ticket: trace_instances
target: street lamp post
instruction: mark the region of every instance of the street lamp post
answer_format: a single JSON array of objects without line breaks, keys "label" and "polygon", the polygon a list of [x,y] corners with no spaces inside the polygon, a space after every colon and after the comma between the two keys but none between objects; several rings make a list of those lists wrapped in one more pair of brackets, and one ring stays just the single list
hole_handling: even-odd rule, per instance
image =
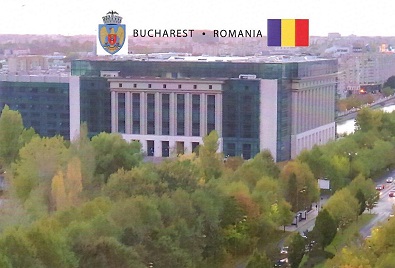
[{"label": "street lamp post", "polygon": [[358,153],[356,152],[349,152],[347,153],[349,160],[349,174],[351,178],[352,166],[352,161],[354,157],[358,155]]}]

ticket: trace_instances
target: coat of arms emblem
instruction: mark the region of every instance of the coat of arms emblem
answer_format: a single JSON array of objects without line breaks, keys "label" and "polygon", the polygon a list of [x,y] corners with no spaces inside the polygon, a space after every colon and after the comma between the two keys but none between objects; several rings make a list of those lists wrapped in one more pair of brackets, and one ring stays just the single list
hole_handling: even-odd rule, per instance
[{"label": "coat of arms emblem", "polygon": [[122,47],[125,42],[125,38],[126,26],[123,24],[121,24],[122,19],[116,11],[111,11],[106,14],[106,16],[102,17],[104,24],[99,24],[99,40],[101,45],[105,51],[111,54],[117,53]]}]

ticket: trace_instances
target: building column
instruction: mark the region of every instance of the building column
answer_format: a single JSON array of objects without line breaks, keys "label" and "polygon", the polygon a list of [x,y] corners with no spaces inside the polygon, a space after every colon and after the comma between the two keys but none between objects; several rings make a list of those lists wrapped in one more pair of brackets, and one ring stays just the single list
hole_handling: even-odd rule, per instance
[{"label": "building column", "polygon": [[176,134],[176,111],[177,113],[176,107],[177,103],[176,102],[176,94],[174,93],[170,93],[169,100],[169,121],[169,135],[171,136],[175,136]]},{"label": "building column", "polygon": [[162,157],[162,142],[159,140],[154,140],[154,156],[157,157]]},{"label": "building column", "polygon": [[131,96],[131,92],[126,92],[125,97],[125,133],[127,134],[131,134],[132,132],[131,133],[132,120],[131,115],[132,111]]},{"label": "building column", "polygon": [[[185,121],[184,119],[185,127],[185,136],[192,136],[192,97],[191,93],[185,93]],[[185,147],[185,144],[184,145]]]},{"label": "building column", "polygon": [[175,140],[170,140],[169,143],[169,157],[172,157],[178,155],[176,154],[177,144]]},{"label": "building column", "polygon": [[301,123],[299,127],[300,133],[304,132],[307,119],[307,114],[308,112],[306,103],[307,95],[307,90],[304,90],[300,93],[302,93],[301,98]]},{"label": "building column", "polygon": [[190,141],[186,142],[184,142],[184,150],[186,154],[192,153],[192,142]]},{"label": "building column", "polygon": [[140,134],[142,135],[146,135],[147,133],[147,99],[146,92],[141,92],[140,95]]},{"label": "building column", "polygon": [[308,110],[308,119],[307,119],[305,131],[311,129],[313,118],[314,114],[313,116],[312,98],[312,89],[309,89],[307,93],[307,101],[306,105]]},{"label": "building column", "polygon": [[318,117],[319,119],[318,112],[319,114],[318,107],[319,103],[318,101],[318,97],[319,87],[315,88],[314,88],[312,93],[313,93],[312,105],[313,109],[313,119],[312,124],[310,129],[313,129],[317,127],[318,125]]},{"label": "building column", "polygon": [[162,108],[161,110],[162,104],[161,97],[161,93],[157,92],[155,94],[155,135],[161,135],[162,123]]},{"label": "building column", "polygon": [[222,95],[221,93],[219,94],[215,94],[215,129],[217,130],[219,137],[222,137]]},{"label": "building column", "polygon": [[117,94],[115,91],[111,91],[111,131],[112,133],[116,133],[118,128],[118,101]]},{"label": "building column", "polygon": [[293,118],[292,122],[291,135],[296,135],[298,132],[298,123],[300,119],[299,117],[300,117],[298,113],[298,97],[299,91],[297,90],[295,90],[291,92],[291,117]]},{"label": "building column", "polygon": [[207,135],[207,94],[203,93],[201,94],[200,95],[200,135],[203,137]]}]

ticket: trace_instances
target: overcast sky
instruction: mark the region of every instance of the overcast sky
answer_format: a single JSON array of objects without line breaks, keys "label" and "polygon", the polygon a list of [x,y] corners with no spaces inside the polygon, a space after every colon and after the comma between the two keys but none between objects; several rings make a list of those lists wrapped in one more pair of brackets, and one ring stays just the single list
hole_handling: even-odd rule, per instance
[{"label": "overcast sky", "polygon": [[263,35],[266,35],[267,19],[302,18],[310,20],[310,35],[318,35],[325,36],[330,32],[338,32],[345,36],[352,34],[374,36],[395,36],[395,21],[394,17],[395,1],[391,0],[370,1],[364,0],[277,0],[273,1],[265,0],[243,0],[237,1],[231,0],[109,0],[1,0],[0,5],[1,9],[0,34],[59,34],[66,35],[89,34],[97,34],[98,24],[103,23],[101,17],[111,10],[117,11],[123,18],[123,23],[127,25],[127,30],[136,29],[210,29],[261,29]]}]

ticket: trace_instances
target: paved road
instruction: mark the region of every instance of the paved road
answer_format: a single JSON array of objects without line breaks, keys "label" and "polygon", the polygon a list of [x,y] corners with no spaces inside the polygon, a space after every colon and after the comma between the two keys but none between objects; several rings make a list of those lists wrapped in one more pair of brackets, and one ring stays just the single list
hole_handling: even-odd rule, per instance
[{"label": "paved road", "polygon": [[[376,207],[370,212],[376,215],[369,223],[360,229],[360,234],[365,238],[371,234],[371,230],[376,226],[381,223],[387,221],[389,217],[393,212],[395,207],[395,197],[391,199],[388,195],[390,190],[395,188],[395,183],[386,183],[386,179],[390,176],[395,177],[395,170],[394,170],[384,175],[380,178],[374,181],[377,184],[385,184],[385,189],[380,192],[380,198],[378,202]],[[297,231],[301,233],[306,230],[310,231],[314,228],[315,220],[319,212],[315,208],[307,214],[307,219],[302,221],[298,223],[298,226],[292,225],[286,226],[285,230],[290,232]],[[319,207],[323,206],[329,197],[330,196],[325,196],[320,202]],[[247,263],[243,262],[236,265],[236,268],[245,268]],[[284,246],[285,238],[279,242],[279,249]],[[280,228],[283,230],[283,227]]]},{"label": "paved road", "polygon": [[372,210],[372,214],[375,214],[375,217],[366,225],[360,229],[360,233],[363,238],[365,238],[371,234],[371,230],[376,226],[383,222],[387,221],[389,217],[393,212],[394,207],[395,203],[395,198],[392,198],[388,195],[390,191],[395,188],[395,183],[386,183],[385,179],[389,176],[395,177],[395,171],[392,171],[387,174],[376,181],[377,184],[384,184],[385,188],[380,193],[380,198],[378,202],[376,207]]}]

